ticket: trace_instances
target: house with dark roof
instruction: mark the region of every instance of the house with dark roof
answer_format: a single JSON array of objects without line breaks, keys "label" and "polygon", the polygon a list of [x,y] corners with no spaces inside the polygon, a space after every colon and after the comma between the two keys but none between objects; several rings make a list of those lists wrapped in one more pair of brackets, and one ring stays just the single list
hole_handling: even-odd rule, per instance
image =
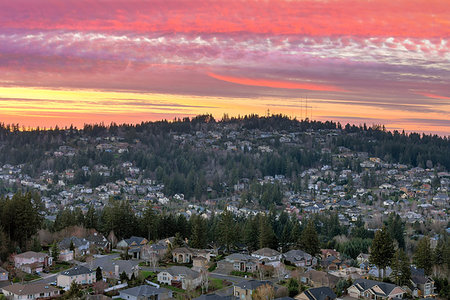
[{"label": "house with dark roof", "polygon": [[269,281],[251,280],[245,280],[235,285],[234,288],[233,295],[241,300],[252,300],[252,294],[259,288],[267,285],[269,286],[273,286],[273,283]]},{"label": "house with dark roof", "polygon": [[164,300],[172,298],[172,291],[164,288],[147,285],[143,285],[131,288],[120,291],[120,295],[119,296],[121,299],[130,300],[153,299],[151,300]]},{"label": "house with dark roof", "polygon": [[103,278],[119,279],[121,273],[125,272],[128,278],[131,278],[133,274],[137,277],[139,272],[139,266],[137,261],[131,260],[117,260],[113,259],[109,256],[105,256],[103,257],[97,258],[90,263],[91,269],[96,270],[99,266],[102,271]]},{"label": "house with dark roof", "polygon": [[132,259],[141,259],[142,247],[148,244],[148,240],[142,237],[139,237],[133,236],[128,239],[124,239],[120,241],[117,245],[117,248],[122,249],[124,252],[128,250],[128,254],[131,255]]},{"label": "house with dark roof", "polygon": [[23,284],[15,283],[17,284],[10,285],[2,288],[2,293],[9,299],[17,300],[22,299],[36,299],[57,297],[59,294],[59,289],[56,288],[47,284],[41,283],[27,284]]},{"label": "house with dark roof", "polygon": [[402,298],[405,293],[404,289],[394,284],[365,279],[357,279],[347,290],[349,296],[353,298],[360,299],[360,298],[382,300],[387,299]]},{"label": "house with dark roof", "polygon": [[124,249],[130,248],[131,247],[137,247],[142,246],[148,244],[148,240],[142,237],[131,236],[130,238],[121,240],[117,245],[117,248]]},{"label": "house with dark roof", "polygon": [[201,285],[202,278],[200,273],[183,266],[174,266],[162,271],[157,274],[157,278],[158,282],[178,287],[184,289],[194,289]]},{"label": "house with dark roof", "polygon": [[83,266],[77,266],[68,270],[64,271],[57,276],[57,285],[67,290],[69,289],[72,282],[76,282],[76,283],[81,285],[92,284],[96,282],[96,271]]},{"label": "house with dark roof", "polygon": [[251,255],[259,260],[266,260],[270,262],[278,262],[281,260],[282,256],[283,255],[279,252],[275,250],[268,248],[262,248],[252,253]]},{"label": "house with dark roof", "polygon": [[336,294],[335,294],[331,288],[327,287],[320,287],[318,288],[312,288],[305,291],[299,295],[295,297],[295,299],[300,300],[333,300],[337,298]]},{"label": "house with dark roof", "polygon": [[[58,260],[65,261],[69,261],[75,259],[73,258],[85,255],[89,253],[90,242],[84,238],[80,238],[73,236],[71,237],[65,238],[58,243],[58,247],[60,251],[59,255]],[[74,250],[72,252],[71,248],[72,246]]]},{"label": "house with dark roof", "polygon": [[316,258],[309,254],[301,250],[291,250],[283,254],[284,260],[292,265],[294,265],[298,267],[304,267],[315,266],[317,263],[317,258]]},{"label": "house with dark roof", "polygon": [[222,260],[217,263],[217,270],[221,270],[225,273],[229,273],[233,271],[248,272],[252,273],[258,270],[259,263],[257,258],[250,255],[238,253],[234,253],[226,257]]},{"label": "house with dark roof", "polygon": [[425,275],[424,269],[418,269],[414,267],[411,267],[411,273],[410,286],[414,297],[423,298],[434,297],[436,296],[435,289],[435,281],[429,276]]}]

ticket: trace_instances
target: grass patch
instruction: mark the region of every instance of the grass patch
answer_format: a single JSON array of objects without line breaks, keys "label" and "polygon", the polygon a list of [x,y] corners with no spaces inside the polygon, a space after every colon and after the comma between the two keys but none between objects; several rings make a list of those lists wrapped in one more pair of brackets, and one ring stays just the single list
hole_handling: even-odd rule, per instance
[{"label": "grass patch", "polygon": [[31,281],[36,280],[42,278],[39,275],[35,274],[26,274],[24,277],[24,281]]},{"label": "grass patch", "polygon": [[293,271],[297,269],[297,267],[292,265],[285,265],[285,268],[288,270]]},{"label": "grass patch", "polygon": [[209,290],[214,290],[212,291],[223,289],[225,287],[230,285],[229,283],[224,280],[216,278],[212,278],[210,279]]},{"label": "grass patch", "polygon": [[243,272],[234,270],[234,272],[233,270],[230,274],[234,276],[238,276],[243,277],[247,276],[248,277],[252,277],[253,274],[249,272]]},{"label": "grass patch", "polygon": [[155,272],[142,270],[143,271],[139,271],[141,272],[141,276],[146,279],[150,277],[150,281],[152,281],[152,279],[156,279],[157,275]]},{"label": "grass patch", "polygon": [[49,268],[51,269],[48,271],[53,274],[58,273],[65,270],[69,269],[71,266],[70,264],[66,263],[58,263]]}]

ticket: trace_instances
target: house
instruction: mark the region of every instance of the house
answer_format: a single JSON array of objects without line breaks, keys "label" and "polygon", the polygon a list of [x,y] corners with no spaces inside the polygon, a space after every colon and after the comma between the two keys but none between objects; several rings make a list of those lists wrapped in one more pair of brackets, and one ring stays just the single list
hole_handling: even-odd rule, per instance
[{"label": "house", "polygon": [[[378,278],[381,277],[381,273],[377,266],[371,265],[370,264],[367,275],[370,276]],[[392,271],[391,267],[388,266],[382,271],[383,277],[388,277],[391,275]]]},{"label": "house", "polygon": [[15,283],[17,284],[10,285],[2,288],[3,294],[9,299],[17,300],[22,299],[36,299],[56,297],[59,295],[59,289],[56,288],[47,284],[42,283],[28,284],[23,284]]},{"label": "house", "polygon": [[179,287],[185,290],[188,289],[194,289],[201,285],[202,278],[200,273],[183,266],[173,266],[158,273],[157,278],[158,282],[174,286]]},{"label": "house", "polygon": [[172,250],[173,263],[174,262],[182,264],[185,263],[189,263],[191,262],[194,255],[194,252],[189,248],[185,247],[182,247]]},{"label": "house", "polygon": [[294,265],[298,267],[305,267],[315,266],[317,263],[317,258],[316,258],[309,254],[301,250],[291,250],[282,255],[283,256],[285,261],[291,263],[289,264]]},{"label": "house", "polygon": [[71,283],[75,281],[78,284],[84,285],[87,284],[92,284],[96,282],[96,271],[83,266],[77,266],[73,268],[63,272],[57,276],[57,285],[67,290],[70,288]]},{"label": "house", "polygon": [[141,259],[148,260],[153,257],[155,257],[159,260],[163,258],[167,254],[168,250],[168,249],[167,245],[158,243],[157,244],[147,245],[142,246],[141,249]]},{"label": "house", "polygon": [[74,260],[74,251],[70,250],[70,248],[66,249],[61,249],[59,254],[58,257],[58,261],[62,261],[66,262]]},{"label": "house", "polygon": [[44,268],[52,264],[52,258],[47,255],[48,254],[43,253],[39,253],[30,251],[24,253],[15,255],[14,258],[14,264],[16,268],[22,270],[22,271],[30,274],[36,272],[38,273],[43,271]]},{"label": "house", "polygon": [[91,264],[91,269],[96,270],[99,266],[102,271],[103,278],[119,279],[121,273],[125,272],[128,278],[131,278],[133,274],[137,277],[139,272],[139,266],[137,261],[127,260],[114,260],[107,256],[95,259]]},{"label": "house", "polygon": [[221,269],[227,272],[236,271],[244,272],[248,272],[252,273],[258,270],[258,266],[259,264],[257,258],[246,254],[235,253],[228,256],[223,260],[219,261],[217,264],[218,269]]},{"label": "house", "polygon": [[424,270],[411,267],[411,278],[410,280],[412,293],[414,297],[423,298],[434,297],[436,296],[435,289],[435,284],[434,280],[430,277],[425,275]]},{"label": "house", "polygon": [[337,298],[336,294],[335,294],[331,288],[327,287],[320,287],[318,288],[312,288],[305,291],[299,295],[296,296],[295,299],[300,300],[333,300]]},{"label": "house", "polygon": [[323,267],[329,271],[332,271],[339,270],[342,262],[339,258],[333,256],[329,256],[325,258],[321,261],[322,268]]},{"label": "house", "polygon": [[[66,238],[65,238],[60,242],[58,243],[58,247],[63,255],[57,259],[61,259],[63,261],[73,260],[74,257],[78,257],[86,255],[90,253],[89,249],[90,247],[90,242],[83,238],[79,238],[74,236]],[[74,254],[70,255],[71,249],[73,246],[73,250]]]},{"label": "house", "polygon": [[275,250],[268,248],[262,248],[252,253],[251,255],[256,258],[261,260],[263,259],[267,259],[270,261],[280,261],[282,256],[281,253]]},{"label": "house", "polygon": [[172,299],[172,291],[167,289],[148,285],[139,286],[120,291],[119,298],[127,300],[139,300],[144,299],[161,300]]},{"label": "house", "polygon": [[371,299],[382,300],[387,299],[402,298],[405,292],[402,288],[394,284],[365,279],[357,279],[347,290],[349,296],[356,299],[362,298],[367,299]]},{"label": "house", "polygon": [[234,285],[234,288],[233,295],[241,300],[252,300],[252,294],[259,288],[263,286],[273,286],[273,283],[269,281],[250,280],[246,281],[246,280]]},{"label": "house", "polygon": [[272,265],[276,266],[279,265],[282,257],[281,253],[275,250],[268,248],[262,248],[252,253],[251,256],[252,256],[256,258],[261,262],[264,264],[268,265]]},{"label": "house", "polygon": [[360,253],[357,257],[356,259],[359,265],[363,263],[368,263],[369,261],[370,254],[368,254]]},{"label": "house", "polygon": [[86,237],[86,239],[90,244],[95,246],[98,250],[99,249],[106,251],[109,250],[110,246],[110,242],[106,239],[106,237],[101,234],[94,232],[93,234]]},{"label": "house", "polygon": [[340,258],[340,253],[337,251],[333,249],[321,249],[321,258],[324,259],[328,257],[333,256],[337,258]]},{"label": "house", "polygon": [[130,248],[133,247],[137,247],[142,246],[148,244],[148,240],[142,237],[139,237],[133,236],[128,239],[124,239],[120,241],[117,245],[117,248],[124,249]]},{"label": "house", "polygon": [[197,256],[193,258],[193,265],[192,269],[199,272],[208,268],[208,261],[205,257],[199,256]]},{"label": "house", "polygon": [[1,266],[0,269],[0,281],[8,281],[9,277],[9,272],[4,269]]},{"label": "house", "polygon": [[325,286],[327,287],[334,288],[339,280],[340,280],[340,278],[331,274],[321,271],[317,271],[312,269],[302,274],[300,278],[302,283],[305,284],[309,285],[313,287],[321,287]]}]

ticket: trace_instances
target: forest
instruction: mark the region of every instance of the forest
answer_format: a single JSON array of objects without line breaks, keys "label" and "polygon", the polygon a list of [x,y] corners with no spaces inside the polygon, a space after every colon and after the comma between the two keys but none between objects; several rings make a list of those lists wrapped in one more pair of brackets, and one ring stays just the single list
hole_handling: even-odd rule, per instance
[{"label": "forest", "polygon": [[[18,125],[0,124],[0,164],[20,165],[23,173],[34,178],[46,170],[54,171],[54,182],[61,178],[61,173],[68,169],[76,170],[71,184],[80,184],[96,187],[102,184],[124,178],[125,174],[120,166],[124,162],[129,161],[142,170],[144,178],[151,178],[164,184],[164,192],[169,195],[182,192],[187,199],[203,199],[207,197],[206,192],[207,187],[211,187],[216,197],[226,196],[228,187],[234,185],[242,178],[253,180],[270,175],[284,175],[293,182],[297,191],[303,188],[298,176],[303,170],[320,165],[328,164],[361,172],[360,164],[353,160],[335,161],[331,158],[342,146],[357,152],[367,152],[369,156],[379,157],[389,163],[399,163],[423,167],[434,166],[436,170],[448,170],[450,166],[450,141],[448,137],[424,134],[386,131],[383,126],[349,125],[344,126],[339,123],[291,119],[283,115],[261,116],[254,115],[235,118],[224,117],[217,121],[210,115],[203,115],[192,118],[177,119],[170,121],[145,122],[135,125],[124,124],[96,125],[86,125],[81,130],[74,127],[26,130]],[[273,153],[259,153],[254,149],[246,151],[216,151],[204,146],[198,147],[196,134],[223,131],[222,137],[214,143],[223,148],[224,143],[231,140],[226,135],[230,132],[239,132],[244,138],[254,136],[255,132],[270,132],[299,133],[300,139],[295,146],[280,143],[278,139],[268,138],[255,140],[255,145],[268,145],[274,149]],[[120,154],[96,150],[95,145],[104,138],[117,138],[128,145],[129,150]],[[87,174],[82,169],[85,165],[91,169],[100,164],[109,168],[112,174],[107,178],[95,170]],[[62,146],[74,148],[74,155],[58,157],[52,154]],[[193,138],[183,143],[176,141],[172,136],[190,134]],[[365,174],[368,187],[380,184],[369,174]],[[332,130],[338,134],[329,136],[321,133]],[[320,152],[323,147],[331,149],[331,154]],[[0,193],[10,191],[0,184]],[[320,143],[317,141],[323,137],[327,140]],[[318,133],[317,139],[311,133]]]}]

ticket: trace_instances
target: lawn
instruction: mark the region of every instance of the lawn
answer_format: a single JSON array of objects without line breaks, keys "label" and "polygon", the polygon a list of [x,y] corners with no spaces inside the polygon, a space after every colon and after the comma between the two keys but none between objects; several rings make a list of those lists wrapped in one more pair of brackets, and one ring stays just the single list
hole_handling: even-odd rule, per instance
[{"label": "lawn", "polygon": [[142,270],[143,271],[140,271],[142,277],[146,279],[149,277],[151,277],[150,280],[151,281],[157,277],[155,276],[157,276],[155,272]]},{"label": "lawn", "polygon": [[50,268],[50,273],[54,274],[68,269],[71,268],[71,265],[66,263],[58,263],[54,265]]},{"label": "lawn", "polygon": [[210,278],[209,291],[212,291],[219,290],[225,287],[230,285],[229,283],[224,280],[216,278]]},{"label": "lawn", "polygon": [[230,274],[234,276],[247,277],[245,276],[249,277],[252,277],[253,275],[252,273],[246,272],[236,271],[232,271]]},{"label": "lawn", "polygon": [[36,280],[42,278],[39,275],[35,274],[26,274],[24,277],[24,281],[31,281]]}]

